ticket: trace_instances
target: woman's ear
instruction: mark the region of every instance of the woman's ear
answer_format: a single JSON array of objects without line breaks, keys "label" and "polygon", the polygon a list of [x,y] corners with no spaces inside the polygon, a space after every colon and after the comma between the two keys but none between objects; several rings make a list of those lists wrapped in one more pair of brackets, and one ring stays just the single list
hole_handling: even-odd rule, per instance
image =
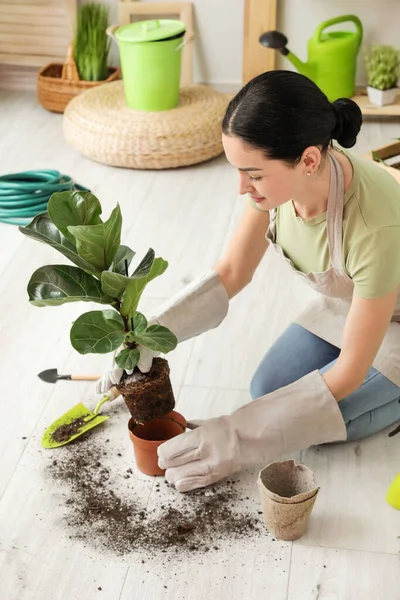
[{"label": "woman's ear", "polygon": [[306,175],[312,175],[317,172],[320,166],[322,158],[321,152],[319,148],[315,146],[310,146],[304,150],[300,163]]}]

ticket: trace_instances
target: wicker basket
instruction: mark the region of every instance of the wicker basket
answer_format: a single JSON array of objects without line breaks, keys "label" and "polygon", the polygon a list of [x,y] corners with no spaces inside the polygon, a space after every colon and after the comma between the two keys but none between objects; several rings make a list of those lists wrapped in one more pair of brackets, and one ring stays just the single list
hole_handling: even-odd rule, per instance
[{"label": "wicker basket", "polygon": [[120,70],[117,68],[110,68],[108,79],[101,81],[88,81],[80,80],[73,54],[72,44],[68,49],[66,60],[64,64],[50,64],[42,68],[38,73],[37,88],[37,95],[39,103],[47,110],[58,113],[63,113],[70,100],[82,92],[93,88],[105,83],[120,79]]}]

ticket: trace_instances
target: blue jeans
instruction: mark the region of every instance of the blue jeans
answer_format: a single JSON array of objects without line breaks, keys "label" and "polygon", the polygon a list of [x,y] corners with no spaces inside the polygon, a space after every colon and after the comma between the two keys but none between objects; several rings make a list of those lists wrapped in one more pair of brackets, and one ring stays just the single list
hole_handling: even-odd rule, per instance
[{"label": "blue jeans", "polygon": [[[340,352],[338,348],[309,332],[298,324],[292,323],[277,340],[266,354],[256,370],[251,383],[251,394],[254,399],[277,390],[301,378],[307,374],[318,369],[322,374],[330,369],[338,358]],[[347,441],[352,441],[364,438],[400,421],[400,389],[375,369],[371,368],[362,386],[338,403],[346,426],[348,436]]]}]

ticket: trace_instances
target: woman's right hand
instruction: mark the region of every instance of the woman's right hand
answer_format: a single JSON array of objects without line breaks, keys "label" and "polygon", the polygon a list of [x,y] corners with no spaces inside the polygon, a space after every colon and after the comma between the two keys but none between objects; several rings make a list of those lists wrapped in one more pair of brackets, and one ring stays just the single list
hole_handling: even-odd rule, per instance
[{"label": "woman's right hand", "polygon": [[[171,298],[148,320],[148,325],[157,324],[166,327],[175,334],[178,342],[185,341],[219,325],[228,312],[229,302],[229,297],[226,289],[221,282],[218,272],[209,270],[186,286]],[[124,372],[115,362],[115,357],[121,347],[113,353],[110,367],[96,384],[96,392],[105,393],[114,385],[119,383]],[[137,346],[140,352],[140,359],[137,367],[143,373],[148,373],[152,366],[153,358],[159,356],[160,352],[155,352],[141,346]],[[126,371],[129,375],[133,372]]]},{"label": "woman's right hand", "polygon": [[[112,355],[112,361],[110,367],[96,383],[95,388],[97,394],[105,394],[115,385],[119,383],[124,373],[124,369],[118,367],[115,361],[115,357],[122,348],[118,348]],[[138,346],[138,350],[140,351],[140,358],[137,367],[142,373],[147,373],[151,370],[153,359],[160,354],[142,346]],[[128,375],[132,374],[133,370],[126,370]]]}]

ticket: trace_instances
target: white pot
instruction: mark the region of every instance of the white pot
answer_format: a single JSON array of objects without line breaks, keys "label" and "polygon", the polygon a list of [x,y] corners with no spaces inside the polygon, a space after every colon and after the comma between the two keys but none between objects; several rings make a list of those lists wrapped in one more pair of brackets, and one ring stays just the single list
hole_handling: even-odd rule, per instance
[{"label": "white pot", "polygon": [[382,106],[391,104],[395,103],[398,91],[397,87],[386,90],[381,90],[368,86],[367,88],[368,96],[370,103],[375,105]]}]

